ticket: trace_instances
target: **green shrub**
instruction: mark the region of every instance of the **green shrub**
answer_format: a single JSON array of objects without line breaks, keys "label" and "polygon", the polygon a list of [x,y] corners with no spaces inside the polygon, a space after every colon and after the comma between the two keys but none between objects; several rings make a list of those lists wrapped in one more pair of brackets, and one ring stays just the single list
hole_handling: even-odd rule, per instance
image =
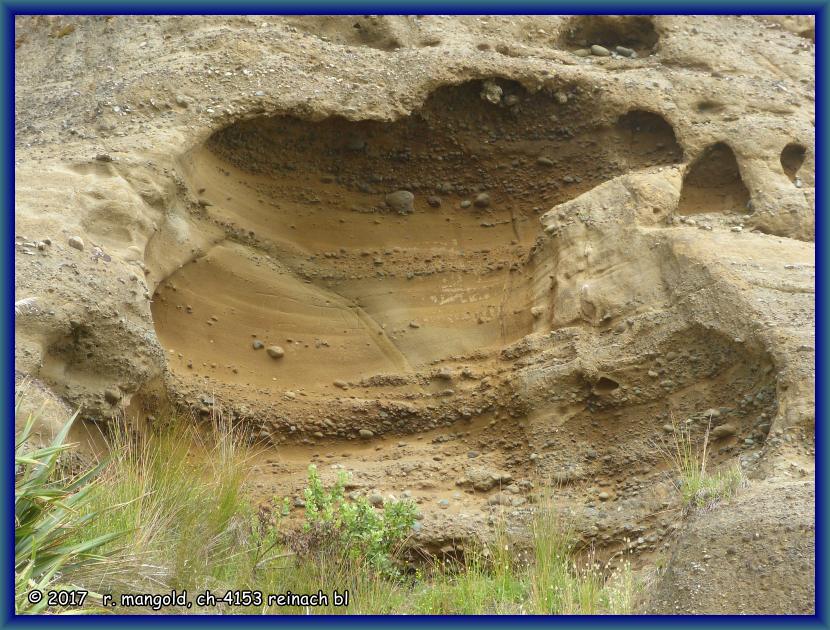
[{"label": "green shrub", "polygon": [[[112,531],[92,537],[85,534],[85,530],[102,512],[88,509],[91,494],[99,486],[93,481],[106,463],[78,476],[66,476],[59,467],[60,456],[72,447],[65,441],[76,416],[72,416],[54,438],[48,447],[33,446],[30,442],[36,417],[30,414],[15,443],[15,609],[18,614],[40,613],[46,610],[47,604],[46,598],[32,605],[25,595],[34,588],[43,591],[68,586],[81,570],[105,563],[106,558],[100,549],[121,535],[121,531]],[[16,404],[15,415],[20,408],[20,398]]]},{"label": "green shrub", "polygon": [[[333,486],[329,490],[324,487],[313,463],[308,469],[308,485],[304,492],[306,521],[303,526],[306,534],[305,550],[329,551],[334,544],[351,558],[362,558],[373,568],[387,575],[397,575],[392,556],[393,551],[411,532],[416,519],[417,510],[413,502],[393,500],[384,502],[383,511],[378,513],[363,496],[353,501],[345,501],[344,490],[348,478],[345,473],[340,473]],[[308,543],[309,538],[315,542]]]}]

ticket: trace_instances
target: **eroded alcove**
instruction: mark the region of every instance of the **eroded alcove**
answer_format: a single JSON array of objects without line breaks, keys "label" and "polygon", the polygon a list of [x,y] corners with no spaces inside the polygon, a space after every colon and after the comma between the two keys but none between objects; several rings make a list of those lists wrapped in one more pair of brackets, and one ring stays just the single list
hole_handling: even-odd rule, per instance
[{"label": "eroded alcove", "polygon": [[[771,415],[775,402],[766,358],[708,330],[676,328],[676,318],[654,317],[638,336],[615,330],[612,341],[590,320],[540,332],[532,314],[541,293],[530,253],[541,235],[540,214],[616,176],[636,170],[679,163],[684,157],[671,126],[659,113],[611,107],[577,84],[530,93],[514,81],[486,80],[439,88],[412,115],[393,121],[306,120],[287,115],[253,117],[216,131],[206,142],[181,158],[180,171],[193,200],[191,213],[220,233],[212,244],[159,284],[151,306],[157,331],[167,353],[171,387],[196,416],[209,417],[220,403],[237,418],[252,424],[258,441],[277,446],[278,463],[269,454],[255,478],[265,493],[300,497],[308,462],[353,469],[356,492],[409,492],[426,506],[443,495],[459,493],[443,515],[526,500],[521,491],[506,497],[497,484],[472,487],[481,469],[509,472],[514,480],[555,479],[561,488],[557,500],[582,510],[587,502],[638,497],[640,483],[660,487],[670,473],[653,444],[675,416],[694,427],[695,444],[704,438],[707,420],[701,410],[715,409],[736,431],[718,442],[713,464],[735,456],[739,437],[769,429],[751,424],[762,413]],[[612,522],[600,538],[585,538],[612,552],[628,533]],[[582,249],[619,247],[589,228]],[[426,546],[430,553],[442,553],[445,528],[438,528]],[[625,503],[625,523],[651,516]],[[733,406],[737,394],[749,400],[741,410]],[[646,462],[634,473],[630,461]]]},{"label": "eroded alcove", "polygon": [[650,16],[627,16],[585,15],[575,17],[568,21],[562,29],[561,43],[564,47],[572,49],[584,48],[596,44],[600,45],[612,50],[618,46],[622,46],[635,51],[640,56],[646,56],[654,52],[659,41],[659,36]]},{"label": "eroded alcove", "polygon": [[788,143],[782,151],[780,157],[780,161],[783,171],[791,181],[795,181],[798,173],[804,163],[807,151],[803,145],[796,143]]},{"label": "eroded alcove", "polygon": [[[221,227],[227,237],[159,285],[152,312],[161,341],[170,350],[171,368],[188,378],[259,387],[331,387],[332,381],[355,381],[380,373],[408,374],[449,356],[502,346],[532,331],[533,318],[527,305],[531,276],[525,268],[527,254],[541,230],[538,214],[628,170],[678,162],[683,155],[670,125],[656,113],[639,111],[607,113],[588,91],[577,85],[530,93],[515,81],[489,80],[438,88],[414,114],[393,122],[328,119],[312,122],[289,116],[259,117],[226,126],[181,160],[182,171],[205,216]],[[284,355],[274,358],[256,344],[281,346]]]},{"label": "eroded alcove", "polygon": [[748,211],[747,204],[750,198],[749,193],[743,181],[738,164],[733,151],[726,143],[719,142],[705,149],[690,165],[684,178],[678,209],[679,213],[685,215],[707,213],[744,213]]}]

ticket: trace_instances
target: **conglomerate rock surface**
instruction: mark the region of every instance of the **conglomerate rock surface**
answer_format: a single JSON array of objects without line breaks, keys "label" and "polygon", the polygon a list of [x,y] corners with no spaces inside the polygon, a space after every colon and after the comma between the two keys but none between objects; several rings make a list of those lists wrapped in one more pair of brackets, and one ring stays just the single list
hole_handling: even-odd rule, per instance
[{"label": "conglomerate rock surface", "polygon": [[[350,493],[413,497],[424,514],[414,544],[431,553],[455,554],[505,514],[518,541],[542,487],[555,484],[555,500],[574,520],[584,541],[608,557],[625,550],[644,571],[667,558],[646,608],[653,612],[808,612],[812,610],[814,434],[814,26],[804,16],[184,16],[18,17],[16,24],[16,371],[36,383],[29,397],[50,399],[45,425],[58,423],[66,403],[92,425],[123,413],[139,424],[154,421],[164,408],[202,418],[217,412],[250,426],[264,448],[251,489],[263,497],[298,494],[308,462],[317,462],[326,480],[342,468],[351,472]],[[734,499],[684,518],[665,448],[677,423],[700,441],[710,429],[711,467],[740,464],[750,485]],[[748,590],[759,570],[765,577],[762,597]]]}]

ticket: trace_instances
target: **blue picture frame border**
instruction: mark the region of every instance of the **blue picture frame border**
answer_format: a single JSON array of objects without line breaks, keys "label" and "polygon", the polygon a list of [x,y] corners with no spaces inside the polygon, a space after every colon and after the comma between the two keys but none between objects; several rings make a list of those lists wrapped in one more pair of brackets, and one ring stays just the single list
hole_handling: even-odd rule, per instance
[{"label": "blue picture frame border", "polygon": [[[827,627],[828,592],[827,587],[827,465],[822,455],[827,454],[826,393],[830,388],[826,369],[827,349],[826,329],[827,269],[827,211],[826,184],[828,177],[826,158],[827,56],[826,36],[830,22],[829,2],[700,1],[669,4],[653,1],[544,2],[523,0],[517,3],[430,0],[402,2],[358,1],[339,3],[314,0],[283,2],[243,1],[231,3],[174,0],[170,2],[139,0],[126,4],[95,1],[0,1],[0,28],[2,32],[2,127],[0,131],[3,153],[2,181],[3,209],[0,233],[4,245],[0,262],[4,307],[0,320],[4,349],[2,356],[4,408],[2,450],[2,567],[0,571],[0,627],[111,627],[151,625],[155,628],[187,626],[246,625],[277,625],[283,628],[318,627],[322,625],[361,627],[429,626],[435,628],[472,624],[485,626],[606,627],[673,626],[696,627]],[[816,15],[816,385],[816,611],[813,616],[649,616],[621,617],[447,616],[413,617],[364,616],[360,617],[315,616],[297,617],[127,615],[112,616],[18,616],[14,614],[14,491],[14,246],[14,128],[15,120],[14,59],[14,20],[17,15],[59,14],[68,15],[95,14],[120,15],[163,14],[233,15],[246,14],[647,14],[751,14],[755,15],[806,14]]]}]

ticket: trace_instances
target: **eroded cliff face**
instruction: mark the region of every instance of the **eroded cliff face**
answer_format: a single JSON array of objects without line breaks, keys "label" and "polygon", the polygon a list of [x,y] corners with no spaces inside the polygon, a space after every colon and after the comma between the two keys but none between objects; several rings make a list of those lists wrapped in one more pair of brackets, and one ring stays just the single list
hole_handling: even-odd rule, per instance
[{"label": "eroded cliff face", "polygon": [[[16,300],[28,300],[16,318],[16,366],[96,423],[123,412],[141,425],[167,407],[203,419],[217,410],[252,427],[269,454],[258,464],[253,491],[265,497],[297,493],[309,461],[352,471],[352,491],[377,496],[406,493],[419,501],[424,516],[417,543],[430,552],[452,553],[506,511],[518,540],[541,484],[557,483],[556,500],[573,513],[584,539],[608,554],[627,547],[644,567],[681,533],[672,473],[661,446],[675,422],[700,439],[711,428],[713,465],[740,460],[756,492],[812,478],[814,411],[814,50],[811,24],[785,16],[267,17],[19,17],[16,26]],[[810,533],[811,493],[781,492]],[[654,608],[668,612],[677,596],[679,569],[667,574]],[[681,543],[672,557],[677,568],[698,560]],[[800,543],[796,535],[770,543],[770,554]]]}]

